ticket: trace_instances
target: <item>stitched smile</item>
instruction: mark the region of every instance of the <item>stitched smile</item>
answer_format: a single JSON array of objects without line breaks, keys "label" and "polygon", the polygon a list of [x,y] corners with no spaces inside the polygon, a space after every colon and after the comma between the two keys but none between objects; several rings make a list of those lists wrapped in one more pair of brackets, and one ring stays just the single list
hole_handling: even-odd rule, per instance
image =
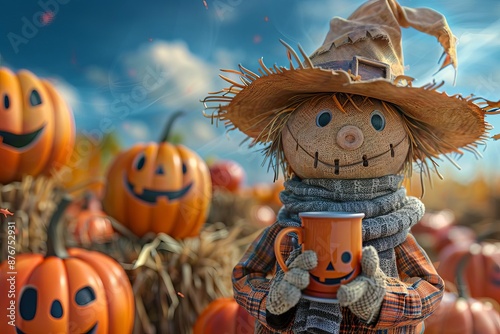
[{"label": "stitched smile", "polygon": [[296,143],[296,148],[299,148],[303,151],[309,156],[314,159],[314,168],[317,168],[319,162],[320,163],[326,166],[334,168],[334,173],[339,175],[339,169],[342,167],[349,167],[361,164],[365,167],[369,167],[369,161],[380,157],[390,153],[393,158],[395,155],[395,148],[405,141],[406,137],[405,135],[396,145],[390,144],[388,149],[378,154],[369,157],[366,155],[362,155],[360,160],[356,162],[345,164],[340,164],[340,159],[335,159],[333,164],[322,160],[319,157],[319,153],[317,150],[314,155],[305,149],[298,141],[291,131],[287,122],[286,126],[288,131]]}]

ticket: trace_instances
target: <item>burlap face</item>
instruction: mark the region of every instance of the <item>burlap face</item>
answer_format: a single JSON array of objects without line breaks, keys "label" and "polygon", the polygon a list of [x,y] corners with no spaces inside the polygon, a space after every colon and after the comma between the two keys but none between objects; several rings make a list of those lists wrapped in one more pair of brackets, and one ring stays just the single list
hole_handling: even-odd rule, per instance
[{"label": "burlap face", "polygon": [[344,103],[343,112],[338,107],[330,95],[317,99],[313,99],[304,103],[291,115],[282,132],[283,148],[287,162],[296,175],[302,178],[325,178],[348,179],[379,177],[400,172],[407,156],[409,148],[408,136],[404,129],[403,121],[397,112],[388,112],[378,100],[367,99],[357,96],[352,97],[357,108],[350,102]]}]

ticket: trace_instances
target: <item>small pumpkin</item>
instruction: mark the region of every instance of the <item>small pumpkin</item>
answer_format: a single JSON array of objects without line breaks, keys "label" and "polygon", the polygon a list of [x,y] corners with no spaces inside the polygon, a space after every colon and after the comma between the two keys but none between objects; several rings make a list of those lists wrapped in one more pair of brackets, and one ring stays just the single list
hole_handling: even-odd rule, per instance
[{"label": "small pumpkin", "polygon": [[193,329],[193,334],[206,334],[210,333],[233,334],[253,334],[255,327],[255,319],[232,298],[218,298],[211,302],[198,317]]},{"label": "small pumpkin", "polygon": [[235,161],[229,160],[221,160],[223,161],[218,161],[212,164],[209,169],[214,191],[215,189],[227,191],[234,193],[239,191],[244,180],[246,174],[243,168],[240,164]]},{"label": "small pumpkin", "polygon": [[102,210],[101,203],[93,193],[87,192],[84,197],[80,209],[72,219],[70,224],[73,225],[73,236],[77,242],[83,245],[88,245],[92,243],[104,243],[110,241],[114,235],[114,231],[110,220],[107,214]]},{"label": "small pumpkin", "polygon": [[[132,289],[125,273],[121,266],[111,258],[101,253],[76,248],[66,249],[64,244],[63,231],[65,225],[60,223],[60,217],[71,200],[64,198],[59,205],[48,226],[46,255],[36,254],[21,254],[16,257],[15,270],[7,260],[0,265],[0,278],[3,282],[0,286],[0,304],[3,321],[0,322],[0,333],[6,334],[39,333],[80,333],[90,334],[131,333],[134,319],[134,301]],[[4,284],[13,277],[9,284]],[[13,294],[8,293],[13,290]],[[15,322],[10,322],[14,318]]]},{"label": "small pumpkin", "polygon": [[198,154],[182,145],[174,145],[168,142],[169,133],[174,121],[182,113],[175,113],[170,119],[159,143],[138,144],[117,156],[108,170],[107,183],[103,200],[104,211],[140,237],[149,232],[158,233],[162,232],[179,239],[198,235],[206,219],[212,194],[211,189],[210,173],[207,166]]},{"label": "small pumpkin", "polygon": [[[459,262],[455,269],[455,273],[457,285],[457,293],[445,292],[441,301],[435,312],[425,320],[425,334],[474,334],[479,333],[500,334],[500,315],[492,303],[486,300],[480,300],[469,298],[467,286],[464,280],[464,269],[467,270],[467,262],[472,259],[470,255],[465,255]],[[471,282],[469,287],[478,283]]]},{"label": "small pumpkin", "polygon": [[54,173],[66,163],[72,152],[75,139],[75,126],[72,112],[57,91],[48,81],[39,78],[29,71],[23,70],[16,73],[2,66],[0,73],[0,183],[4,184],[16,181],[21,181],[23,175],[49,175]]},{"label": "small pumpkin", "polygon": [[444,280],[450,281],[454,281],[456,274],[456,268],[461,259],[466,256],[470,258],[465,268],[465,281],[470,291],[470,295],[474,298],[491,298],[500,304],[500,247],[495,244],[487,242],[467,244],[452,244],[444,248],[439,255],[438,260],[439,265],[437,271]]}]

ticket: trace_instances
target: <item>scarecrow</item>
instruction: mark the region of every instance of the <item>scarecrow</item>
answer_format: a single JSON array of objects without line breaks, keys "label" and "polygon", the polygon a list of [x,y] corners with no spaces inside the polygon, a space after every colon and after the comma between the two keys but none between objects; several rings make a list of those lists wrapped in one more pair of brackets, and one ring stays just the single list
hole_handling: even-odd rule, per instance
[{"label": "scarecrow", "polygon": [[[258,320],[255,333],[423,333],[423,320],[435,310],[442,297],[444,285],[426,254],[408,231],[423,216],[424,207],[419,199],[407,196],[402,184],[403,176],[412,174],[412,164],[416,163],[424,176],[436,170],[438,157],[451,153],[463,154],[462,150],[474,150],[483,142],[490,127],[485,121],[485,114],[499,104],[437,92],[440,85],[434,83],[420,87],[412,87],[412,78],[404,75],[400,27],[411,27],[436,37],[444,49],[445,60],[441,68],[448,65],[457,66],[455,40],[444,17],[439,13],[427,8],[413,9],[401,6],[394,0],[372,0],[362,5],[347,19],[333,18],[323,44],[309,58],[299,47],[303,60],[286,44],[290,66],[267,68],[261,60],[260,75],[240,66],[240,83],[222,77],[232,85],[205,98],[206,113],[253,138],[252,144],[265,144],[264,154],[277,173],[281,169],[287,178],[281,197],[283,204],[276,223],[266,229],[251,245],[232,273],[236,301]],[[299,213],[307,211],[365,212],[362,231],[363,247],[361,263],[362,273],[355,280],[341,286],[338,293],[338,303],[326,303],[301,298],[301,291],[309,285],[309,271],[317,266],[317,256],[312,250],[301,252],[295,235],[289,234],[281,248],[291,270],[285,274],[276,262],[273,246],[276,235],[286,226],[300,226]]]}]

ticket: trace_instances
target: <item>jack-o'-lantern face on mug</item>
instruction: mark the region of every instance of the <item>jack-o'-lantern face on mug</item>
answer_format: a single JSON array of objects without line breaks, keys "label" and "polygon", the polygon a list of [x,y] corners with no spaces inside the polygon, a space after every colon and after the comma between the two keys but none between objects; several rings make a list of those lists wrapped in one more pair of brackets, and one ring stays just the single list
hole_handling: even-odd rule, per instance
[{"label": "jack-o'-lantern face on mug", "polygon": [[58,168],[66,162],[70,155],[73,147],[75,135],[73,117],[68,107],[50,83],[37,77],[31,72],[24,70],[20,71],[16,74],[5,68],[0,68],[0,159],[2,163],[0,167],[0,183],[6,183],[21,179],[24,174],[35,175],[52,172],[53,168]]},{"label": "jack-o'-lantern face on mug", "polygon": [[316,233],[314,237],[314,246],[313,248],[317,255],[318,261],[318,266],[310,271],[311,278],[317,282],[324,285],[338,285],[343,282],[347,282],[355,278],[360,271],[359,259],[361,258],[361,241],[359,237],[360,222],[356,220],[356,225],[350,221],[346,221],[333,225],[324,224],[324,230],[320,233]]},{"label": "jack-o'-lantern face on mug", "polygon": [[318,252],[318,258],[328,257],[328,261],[318,261],[325,266],[322,268],[316,268],[315,272],[316,275],[311,272],[311,278],[322,284],[331,285],[336,285],[341,284],[342,281],[347,281],[356,274],[358,273],[359,269],[357,265],[358,260],[353,262],[354,256],[359,256],[359,254],[353,254],[350,245],[346,244],[338,244],[338,246],[333,253],[329,252],[329,247],[324,247],[323,252]]},{"label": "jack-o'-lantern face on mug", "polygon": [[[317,99],[308,100],[293,112],[283,129],[282,136],[284,153],[287,161],[292,170],[301,178],[326,178],[345,179],[368,178],[378,177],[391,174],[396,174],[402,169],[409,150],[409,141],[403,125],[403,121],[397,111],[392,111],[384,106],[381,101],[366,98],[359,96],[352,96],[342,99],[336,98],[342,94],[335,96],[328,95]],[[342,110],[337,104],[341,102]]]}]

